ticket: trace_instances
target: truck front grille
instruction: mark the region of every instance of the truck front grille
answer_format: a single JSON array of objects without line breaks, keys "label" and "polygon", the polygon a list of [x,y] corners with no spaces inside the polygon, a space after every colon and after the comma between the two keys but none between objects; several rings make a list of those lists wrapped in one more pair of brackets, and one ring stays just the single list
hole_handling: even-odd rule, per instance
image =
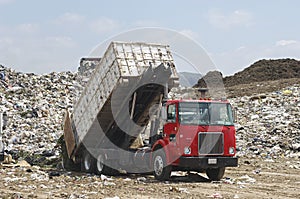
[{"label": "truck front grille", "polygon": [[219,132],[200,132],[199,135],[199,155],[220,155],[224,153],[224,150],[223,133]]}]

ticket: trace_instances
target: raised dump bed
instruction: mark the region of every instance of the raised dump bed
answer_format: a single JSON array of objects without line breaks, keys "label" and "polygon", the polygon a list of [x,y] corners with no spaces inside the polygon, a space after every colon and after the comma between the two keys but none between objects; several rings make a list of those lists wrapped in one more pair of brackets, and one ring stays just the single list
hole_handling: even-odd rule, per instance
[{"label": "raised dump bed", "polygon": [[167,87],[169,89],[178,85],[178,76],[175,67],[173,58],[170,51],[169,46],[160,44],[138,43],[112,42],[97,65],[94,72],[82,93],[77,103],[74,107],[72,115],[67,112],[64,127],[64,133],[68,155],[72,159],[80,153],[82,147],[95,149],[100,148],[108,148],[111,143],[127,151],[140,132],[141,128],[149,122],[149,110],[155,104],[159,104]]}]

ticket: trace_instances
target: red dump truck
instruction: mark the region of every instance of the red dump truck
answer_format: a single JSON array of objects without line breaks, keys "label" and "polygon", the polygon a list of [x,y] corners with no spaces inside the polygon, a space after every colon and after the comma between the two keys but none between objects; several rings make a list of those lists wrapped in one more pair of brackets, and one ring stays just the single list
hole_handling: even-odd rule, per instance
[{"label": "red dump truck", "polygon": [[[211,180],[219,180],[224,176],[225,167],[237,167],[235,132],[232,108],[228,101],[204,99],[194,100],[171,100],[167,98],[168,93],[172,87],[178,86],[179,81],[171,51],[167,45],[143,43],[112,42],[102,58],[98,60],[94,72],[71,113],[67,110],[64,122],[63,161],[65,169],[76,170],[91,173],[113,175],[119,172],[134,173],[153,173],[156,179],[165,180],[169,178],[172,171],[179,170],[205,172]],[[82,64],[90,59],[82,59]]]}]

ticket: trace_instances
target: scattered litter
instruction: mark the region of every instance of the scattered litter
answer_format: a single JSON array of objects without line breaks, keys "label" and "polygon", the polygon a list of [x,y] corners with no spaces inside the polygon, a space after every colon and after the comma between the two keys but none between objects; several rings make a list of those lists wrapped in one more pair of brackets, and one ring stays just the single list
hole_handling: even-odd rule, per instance
[{"label": "scattered litter", "polygon": [[113,197],[107,197],[103,199],[121,199],[117,196]]},{"label": "scattered litter", "polygon": [[105,176],[106,175],[101,174],[101,176],[100,177],[102,181],[113,181],[113,178]]},{"label": "scattered litter", "polygon": [[101,175],[100,177],[102,181],[103,181],[108,179],[108,177],[102,174]]},{"label": "scattered litter", "polygon": [[294,91],[288,90],[284,90],[283,93],[285,95],[291,95],[293,92]]},{"label": "scattered litter", "polygon": [[113,182],[104,181],[103,185],[104,184],[106,186],[113,186],[117,185]]},{"label": "scattered litter", "polygon": [[122,181],[128,182],[132,180],[130,178],[126,178]]},{"label": "scattered litter", "polygon": [[223,196],[219,193],[215,193],[210,196],[207,197],[211,198],[223,198]]},{"label": "scattered litter", "polygon": [[234,184],[235,180],[231,178],[227,177],[224,179],[222,179],[222,182],[226,184]]},{"label": "scattered litter", "polygon": [[182,193],[186,193],[189,194],[188,189],[186,188],[170,187],[169,186],[169,191],[174,192]]},{"label": "scattered litter", "polygon": [[148,180],[144,177],[139,177],[138,176],[137,181],[144,182]]},{"label": "scattered litter", "polygon": [[9,153],[8,155],[4,155],[4,159],[3,164],[8,164],[15,163],[15,160],[13,160],[11,155]]},{"label": "scattered litter", "polygon": [[238,178],[237,179],[238,182],[236,183],[240,185],[247,184],[254,184],[256,181],[257,180],[247,175],[243,175],[245,176],[242,176]]},{"label": "scattered litter", "polygon": [[260,168],[255,170],[251,173],[256,174],[260,174],[261,170]]},{"label": "scattered litter", "polygon": [[41,189],[44,189],[48,188],[46,185],[42,184],[40,186]]},{"label": "scattered litter", "polygon": [[49,172],[49,177],[55,177],[60,176],[60,173],[56,171],[51,171],[53,172]]}]

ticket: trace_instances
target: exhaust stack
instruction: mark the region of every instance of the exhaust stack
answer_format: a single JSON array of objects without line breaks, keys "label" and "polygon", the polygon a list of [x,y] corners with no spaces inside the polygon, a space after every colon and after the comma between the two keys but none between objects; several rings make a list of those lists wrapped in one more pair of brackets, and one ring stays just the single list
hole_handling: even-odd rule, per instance
[{"label": "exhaust stack", "polygon": [[208,92],[208,88],[199,88],[198,91],[200,94],[200,98],[206,98],[206,93]]}]

